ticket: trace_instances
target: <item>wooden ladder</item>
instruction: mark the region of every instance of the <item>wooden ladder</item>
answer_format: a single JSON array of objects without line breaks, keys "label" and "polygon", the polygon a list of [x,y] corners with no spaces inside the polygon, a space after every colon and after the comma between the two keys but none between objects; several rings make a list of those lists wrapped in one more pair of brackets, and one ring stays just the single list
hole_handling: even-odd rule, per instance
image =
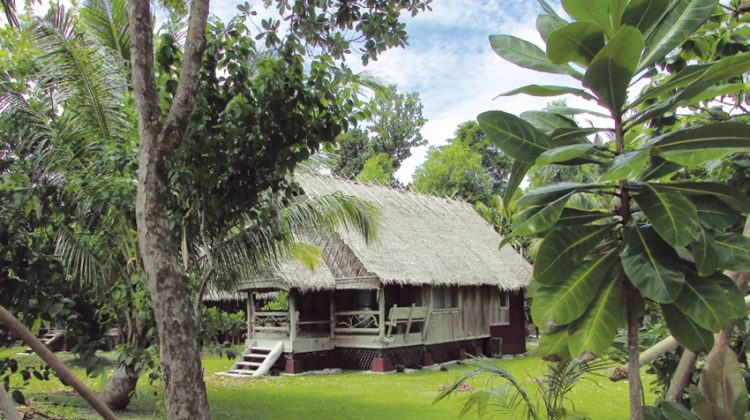
[{"label": "wooden ladder", "polygon": [[[40,340],[42,343],[49,347],[56,341],[62,338],[65,334],[65,330],[48,330],[42,337]],[[30,348],[26,348],[22,354],[30,354],[34,351]]]},{"label": "wooden ladder", "polygon": [[249,345],[240,357],[226,374],[230,376],[247,377],[255,377],[264,375],[268,372],[278,359],[282,353],[283,343],[279,341],[269,346]]}]

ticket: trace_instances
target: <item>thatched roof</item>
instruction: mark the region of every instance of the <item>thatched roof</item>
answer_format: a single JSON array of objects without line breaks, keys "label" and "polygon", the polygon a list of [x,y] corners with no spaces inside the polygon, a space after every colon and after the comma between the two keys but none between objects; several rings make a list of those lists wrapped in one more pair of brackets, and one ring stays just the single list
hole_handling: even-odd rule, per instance
[{"label": "thatched roof", "polygon": [[531,266],[514,250],[507,246],[498,251],[498,246],[502,238],[469,204],[461,201],[319,175],[305,174],[296,177],[307,196],[321,196],[337,192],[358,197],[369,201],[380,209],[382,216],[377,239],[368,245],[358,233],[343,230],[339,232],[340,239],[353,253],[366,270],[385,284],[418,285],[496,285],[502,289],[513,290],[527,286],[531,278]]}]

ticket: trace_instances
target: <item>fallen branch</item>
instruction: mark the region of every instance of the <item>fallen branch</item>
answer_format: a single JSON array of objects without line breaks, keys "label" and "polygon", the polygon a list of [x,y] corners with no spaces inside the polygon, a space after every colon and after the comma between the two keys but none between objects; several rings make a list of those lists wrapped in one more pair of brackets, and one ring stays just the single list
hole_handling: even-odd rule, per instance
[{"label": "fallen branch", "polygon": [[55,371],[60,379],[65,383],[71,386],[82,397],[106,420],[116,420],[117,418],[107,405],[78,378],[54,353],[9,312],[2,306],[0,306],[0,323],[4,324],[12,333],[19,337],[48,365]]},{"label": "fallen branch", "polygon": [[0,383],[0,413],[8,420],[22,420],[11,398],[5,390],[4,386]]}]

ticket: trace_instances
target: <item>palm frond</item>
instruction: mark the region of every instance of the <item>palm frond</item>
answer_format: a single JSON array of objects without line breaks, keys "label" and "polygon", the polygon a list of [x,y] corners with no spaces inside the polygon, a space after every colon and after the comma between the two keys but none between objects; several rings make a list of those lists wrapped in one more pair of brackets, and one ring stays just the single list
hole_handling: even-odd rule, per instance
[{"label": "palm frond", "polygon": [[70,276],[85,285],[97,286],[106,277],[104,265],[98,258],[94,252],[92,244],[88,243],[80,237],[76,235],[66,227],[61,227],[58,232],[56,247],[55,252],[62,262],[65,272]]},{"label": "palm frond", "polygon": [[301,200],[281,210],[279,214],[283,228],[298,236],[322,230],[334,231],[339,228],[344,228],[352,230],[362,235],[368,243],[377,237],[377,225],[380,220],[380,214],[377,208],[365,200],[352,196],[339,193]]},{"label": "palm frond", "polygon": [[73,109],[66,107],[64,112],[70,112],[71,119],[83,130],[105,140],[122,137],[129,123],[122,111],[121,100],[128,88],[122,60],[109,49],[99,47],[85,37],[83,32],[76,25],[72,16],[66,13],[64,7],[58,7],[42,19],[38,19],[33,29],[35,45],[41,53],[38,58],[42,73],[49,75],[41,85],[54,93],[57,103],[72,101]]},{"label": "palm frond", "polygon": [[130,61],[130,42],[129,25],[126,8],[126,0],[87,0],[81,9],[80,16],[85,26],[87,31],[98,43],[111,49],[119,55],[125,63]]}]

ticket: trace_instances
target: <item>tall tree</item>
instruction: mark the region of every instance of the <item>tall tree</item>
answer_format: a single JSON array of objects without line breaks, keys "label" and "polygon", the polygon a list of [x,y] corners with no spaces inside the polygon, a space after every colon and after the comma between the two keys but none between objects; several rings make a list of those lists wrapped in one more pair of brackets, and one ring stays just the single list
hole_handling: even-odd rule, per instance
[{"label": "tall tree", "polygon": [[[656,128],[649,124],[680,108],[708,99],[706,89],[718,85],[723,87],[750,71],[750,53],[739,54],[702,65],[690,66],[658,86],[649,86],[639,95],[629,97],[628,87],[641,73],[660,70],[654,66],[709,19],[719,6],[717,0],[631,1],[606,1],[593,10],[584,0],[570,0],[562,3],[572,22],[562,19],[546,2],[540,1],[546,13],[538,21],[538,29],[547,46],[546,52],[530,43],[508,35],[491,36],[491,46],[502,58],[521,66],[540,71],[567,75],[579,81],[582,87],[528,85],[506,93],[545,96],[573,94],[601,105],[608,113],[571,109],[517,115],[491,110],[478,116],[480,126],[501,149],[515,159],[508,198],[530,167],[557,164],[578,165],[588,163],[601,165],[605,171],[596,183],[561,183],[531,190],[515,202],[526,210],[515,220],[512,233],[506,237],[535,235],[544,237],[537,253],[531,287],[533,321],[545,332],[538,351],[548,357],[587,360],[608,349],[619,327],[627,325],[628,366],[631,419],[643,419],[639,370],[639,313],[645,299],[658,303],[672,333],[687,350],[702,351],[712,348],[713,334],[746,313],[741,290],[722,271],[746,271],[750,257],[749,239],[738,233],[740,216],[750,212],[750,201],[745,193],[724,183],[686,182],[670,179],[672,172],[698,166],[729,153],[750,151],[750,130],[746,124],[733,122],[701,123]],[[614,209],[586,210],[570,206],[570,197],[580,194],[614,197]],[[613,129],[585,128],[559,114],[586,113],[610,119]],[[587,137],[598,132],[610,132],[614,140],[600,146]],[[707,216],[708,205],[722,217]]]},{"label": "tall tree", "polygon": [[[374,159],[382,163],[382,158],[376,155],[384,154],[391,157],[393,173],[399,169],[404,160],[411,156],[411,148],[428,144],[419,131],[427,121],[422,115],[422,106],[418,93],[412,92],[407,94],[399,93],[395,84],[382,88],[376,89],[376,93],[369,105],[370,116],[364,129],[356,128],[339,136],[337,140],[339,159],[333,169],[335,174],[348,178],[356,178],[363,169],[369,159]],[[374,160],[370,165],[378,165]]]},{"label": "tall tree", "polygon": [[[139,244],[150,291],[155,304],[154,311],[159,338],[167,411],[170,418],[210,418],[196,337],[197,327],[189,302],[187,289],[182,279],[169,218],[169,178],[170,160],[185,138],[198,88],[208,15],[208,0],[191,1],[185,46],[180,65],[179,80],[173,90],[171,104],[164,118],[159,106],[150,2],[139,0],[127,3],[131,38],[131,64],[133,76],[133,93],[136,103],[141,145],[136,210]],[[281,21],[264,20],[266,44],[270,46],[278,45],[296,62],[302,61],[298,52],[306,46],[317,48],[329,53],[311,66],[313,71],[342,56],[349,48],[350,43],[344,35],[354,28],[355,37],[364,40],[362,50],[363,62],[373,58],[388,47],[405,43],[406,35],[398,19],[402,9],[414,13],[427,9],[427,1],[394,1],[380,3],[360,2],[338,4],[278,1],[276,5],[282,17],[286,18],[291,34],[282,41],[276,34]],[[304,120],[284,121],[284,113],[276,112],[283,103],[299,101],[291,91],[277,99],[282,103],[271,104],[264,118],[293,129],[292,136],[283,140],[280,154],[296,150],[308,150],[299,156],[310,154],[304,139],[308,128]],[[343,127],[334,121],[320,127],[334,138]],[[251,190],[250,193],[258,193],[269,186],[265,184],[261,190]],[[209,78],[221,76],[208,73]],[[333,99],[324,97],[322,103]],[[243,132],[241,126],[234,134]]]}]

